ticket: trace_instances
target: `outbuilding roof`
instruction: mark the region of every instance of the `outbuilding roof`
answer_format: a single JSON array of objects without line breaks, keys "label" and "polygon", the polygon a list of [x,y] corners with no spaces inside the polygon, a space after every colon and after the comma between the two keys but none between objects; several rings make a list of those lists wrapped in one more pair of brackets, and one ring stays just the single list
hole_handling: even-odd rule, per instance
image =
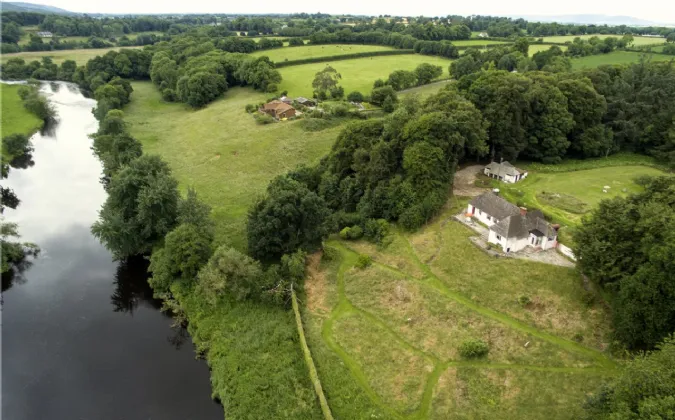
[{"label": "outbuilding roof", "polygon": [[520,214],[520,209],[516,206],[503,198],[492,192],[487,192],[472,199],[470,204],[476,208],[481,210],[491,216],[500,220],[512,215]]},{"label": "outbuilding roof", "polygon": [[494,232],[507,238],[525,238],[531,233],[537,236],[541,236],[552,237],[556,236],[556,232],[544,218],[542,212],[536,210],[523,215],[520,214],[507,217],[489,228]]},{"label": "outbuilding roof", "polygon": [[487,169],[493,174],[500,176],[506,176],[504,175],[515,176],[519,175],[525,171],[523,171],[515,167],[507,161],[504,161],[500,163],[496,162],[492,162],[486,166],[486,170]]}]

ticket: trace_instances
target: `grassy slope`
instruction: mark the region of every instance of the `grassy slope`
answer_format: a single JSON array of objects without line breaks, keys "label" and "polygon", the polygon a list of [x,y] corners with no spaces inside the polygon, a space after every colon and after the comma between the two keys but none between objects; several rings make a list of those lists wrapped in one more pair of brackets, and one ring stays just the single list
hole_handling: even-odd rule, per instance
[{"label": "grassy slope", "polygon": [[[634,36],[634,46],[646,45],[653,44],[664,43],[666,42],[665,38],[648,37],[644,37]],[[553,42],[560,43],[571,42],[578,36],[571,35],[566,36],[554,36],[544,37],[544,42]],[[607,35],[598,34],[594,35],[581,35],[577,37],[584,39],[588,39],[594,36],[597,36],[602,39],[609,37],[620,38],[624,35]]]},{"label": "grassy slope", "polygon": [[142,142],[145,153],[160,154],[169,164],[183,189],[193,185],[202,199],[212,206],[214,218],[217,224],[217,241],[227,241],[241,250],[245,249],[245,227],[247,211],[258,195],[263,194],[270,180],[302,163],[309,164],[316,162],[327,153],[335,139],[339,128],[310,133],[302,130],[296,121],[259,126],[244,110],[246,104],[264,102],[266,95],[243,88],[233,88],[221,99],[200,110],[193,110],[183,104],[163,102],[157,89],[149,82],[133,82],[132,101],[125,110],[126,119],[131,125],[131,133]]},{"label": "grassy slope", "polygon": [[328,45],[309,45],[302,47],[297,47],[279,48],[255,52],[250,55],[257,56],[268,56],[273,62],[282,62],[286,60],[295,60],[315,57],[319,57],[343,55],[366,52],[379,51],[389,51],[395,49],[391,47],[374,45],[351,45],[332,44]]},{"label": "grassy slope", "polygon": [[[636,52],[619,51],[615,51],[607,54],[594,55],[571,60],[574,70],[592,67],[596,67],[605,64],[620,64],[637,63],[644,54]],[[653,61],[667,61],[675,59],[671,56],[658,54],[647,55]]]},{"label": "grassy slope", "polygon": [[[22,53],[3,54],[0,58],[0,62],[4,63],[11,58],[22,58],[27,62],[35,60],[39,60],[44,56],[52,57],[54,63],[59,64],[66,60],[72,60],[76,61],[78,65],[84,65],[89,60],[97,56],[103,55],[112,50],[117,50],[122,49],[119,47],[113,47],[115,48],[93,49],[81,49],[71,50],[49,51],[21,52]],[[126,48],[143,48],[141,47],[123,47]]]},{"label": "grassy slope", "polygon": [[42,126],[42,121],[33,114],[27,111],[23,106],[21,99],[18,94],[19,85],[14,85],[0,84],[0,96],[2,97],[1,108],[1,133],[3,137],[13,133],[31,134],[37,130]]},{"label": "grassy slope", "polygon": [[[439,419],[456,418],[577,418],[586,393],[595,389],[604,376],[614,374],[614,364],[599,350],[604,348],[609,324],[607,314],[600,303],[587,308],[581,301],[583,287],[574,270],[518,260],[494,260],[468,243],[471,231],[448,219],[467,203],[462,199],[434,222],[415,234],[396,233],[394,241],[384,250],[363,242],[330,241],[340,255],[339,260],[312,264],[306,286],[307,293],[305,315],[308,339],[331,407],[336,418],[364,419],[377,418]],[[486,359],[466,360],[457,355],[457,345],[470,338],[479,338],[489,343],[490,351]],[[371,255],[376,262],[364,271],[353,268],[357,253]],[[536,303],[524,308],[516,302],[519,295],[527,295]],[[350,395],[354,404],[344,404],[345,395]],[[583,344],[574,343],[572,337],[582,337]]]},{"label": "grassy slope", "polygon": [[291,96],[311,96],[313,91],[311,84],[315,74],[327,65],[331,65],[343,76],[340,84],[344,89],[346,94],[355,90],[366,94],[370,92],[374,81],[379,78],[386,79],[390,73],[396,70],[412,70],[420,64],[425,63],[443,66],[443,77],[447,77],[451,60],[438,57],[414,54],[410,55],[371,57],[339,61],[332,63],[315,63],[286,67],[280,69],[283,79],[279,87],[280,91],[287,90]]}]

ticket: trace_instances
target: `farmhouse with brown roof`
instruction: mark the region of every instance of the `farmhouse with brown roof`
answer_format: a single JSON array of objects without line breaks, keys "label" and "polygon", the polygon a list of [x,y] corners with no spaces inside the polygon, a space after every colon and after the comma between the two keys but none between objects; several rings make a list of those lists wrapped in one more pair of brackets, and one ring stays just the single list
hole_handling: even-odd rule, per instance
[{"label": "farmhouse with brown roof", "polygon": [[278,100],[274,100],[264,105],[260,110],[260,111],[265,113],[277,119],[280,119],[292,117],[296,115],[296,110],[290,105]]}]

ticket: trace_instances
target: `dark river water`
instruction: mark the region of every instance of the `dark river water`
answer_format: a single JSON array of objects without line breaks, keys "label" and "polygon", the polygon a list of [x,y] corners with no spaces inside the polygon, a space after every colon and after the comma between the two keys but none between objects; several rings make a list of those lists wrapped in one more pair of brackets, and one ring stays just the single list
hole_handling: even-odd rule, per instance
[{"label": "dark river water", "polygon": [[43,251],[32,265],[10,282],[3,280],[2,333],[2,420],[66,419],[70,420],[143,419],[223,419],[223,408],[211,400],[208,366],[195,358],[192,343],[184,330],[171,328],[171,319],[159,311],[160,304],[153,299],[146,280],[147,264],[142,260],[123,263],[114,262],[110,255],[90,233],[90,227],[107,195],[100,184],[101,166],[90,150],[91,141],[87,135],[96,131],[97,123],[90,111],[96,102],[86,98],[71,84],[44,84],[41,89],[57,109],[59,122],[46,132],[33,136],[33,166],[26,169],[11,169],[9,178],[2,183],[13,189],[22,202],[16,210],[6,209],[6,221],[18,222],[22,240],[37,243]]}]

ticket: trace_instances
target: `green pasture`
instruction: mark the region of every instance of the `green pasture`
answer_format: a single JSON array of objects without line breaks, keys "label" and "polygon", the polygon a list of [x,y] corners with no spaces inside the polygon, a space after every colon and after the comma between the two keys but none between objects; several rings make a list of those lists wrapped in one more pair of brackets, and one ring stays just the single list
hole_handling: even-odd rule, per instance
[{"label": "green pasture", "polygon": [[257,56],[266,56],[275,62],[280,62],[320,57],[346,55],[365,52],[386,51],[395,50],[391,47],[374,45],[331,44],[325,45],[311,45],[283,48],[279,48],[254,52],[250,55]]},{"label": "green pasture", "polygon": [[18,94],[19,85],[0,84],[1,110],[1,133],[2,137],[17,133],[29,135],[38,130],[42,125],[42,121],[33,114],[27,111],[24,107],[21,99]]},{"label": "green pasture", "polygon": [[[645,54],[637,52],[619,51],[615,51],[607,54],[594,55],[585,57],[572,59],[573,70],[597,67],[601,65],[610,64],[624,64],[637,63],[641,58]],[[675,58],[672,56],[657,54],[646,54],[647,58],[653,61],[669,61]]]},{"label": "green pasture", "polygon": [[[533,45],[529,45],[528,53],[530,57],[531,56],[538,52],[545,51],[551,48],[552,46],[553,45],[541,44],[531,44]],[[558,46],[560,47],[562,51],[566,51],[567,50],[567,46]]]},{"label": "green pasture", "polygon": [[[600,34],[591,34],[589,35],[581,35],[551,36],[545,37],[542,39],[546,42],[552,42],[559,43],[572,42],[577,37],[586,40],[596,36],[602,39],[609,37],[620,38],[624,35],[614,35],[610,34],[606,35]],[[666,39],[662,37],[656,37],[634,36],[633,46],[637,46],[653,44],[665,43]]]},{"label": "green pasture", "polygon": [[58,50],[52,51],[20,52],[21,53],[3,54],[0,58],[0,62],[4,63],[11,58],[21,58],[28,62],[35,60],[40,61],[43,56],[51,57],[56,64],[59,64],[66,60],[74,60],[79,65],[83,65],[91,59],[105,54],[110,51],[116,51],[125,48],[129,48],[134,49],[143,47],[112,47],[114,48],[92,49]]},{"label": "green pasture", "polygon": [[510,42],[502,41],[489,40],[473,39],[468,40],[454,40],[450,41],[453,45],[462,47],[467,46],[472,46],[477,47],[489,45],[510,44]]},{"label": "green pasture", "polygon": [[[468,242],[474,233],[451,218],[465,207],[468,200],[451,198],[447,209],[434,221],[416,233],[404,233],[395,229],[386,248],[361,241],[350,242],[334,239],[327,242],[332,259],[311,256],[305,288],[306,293],[304,315],[306,333],[328,402],[336,418],[363,419],[536,418],[579,419],[586,396],[617,371],[615,363],[605,354],[610,326],[608,313],[600,301],[590,305],[582,303],[584,289],[579,275],[572,269],[513,259],[494,259]],[[459,345],[468,340],[481,340],[489,344],[489,353],[482,358],[466,359],[458,353]],[[355,267],[358,255],[369,255],[375,262],[364,270]],[[520,296],[528,296],[530,304],[519,304]]]},{"label": "green pasture", "polygon": [[292,96],[312,96],[313,90],[311,84],[316,73],[323,69],[327,65],[334,67],[342,76],[340,84],[344,89],[346,94],[352,91],[359,91],[365,94],[371,92],[374,81],[379,78],[386,79],[390,73],[396,70],[412,70],[420,64],[425,63],[443,66],[443,78],[448,76],[448,68],[451,60],[438,57],[415,54],[369,57],[331,62],[316,63],[285,67],[280,69],[283,79],[279,87],[280,92],[286,90]]},{"label": "green pasture", "polygon": [[266,125],[258,125],[244,109],[246,104],[264,102],[269,96],[247,88],[232,88],[222,98],[202,109],[194,110],[182,103],[168,103],[163,101],[157,88],[149,82],[132,82],[133,92],[130,104],[124,109],[125,119],[130,125],[131,132],[143,145],[144,153],[159,154],[168,162],[180,184],[181,188],[194,187],[202,199],[212,206],[212,215],[217,225],[217,240],[228,242],[242,250],[246,248],[245,231],[246,217],[248,210],[257,197],[264,193],[269,181],[273,178],[295,168],[299,164],[313,164],[327,153],[341,128],[337,127],[317,132],[306,132],[301,129],[300,122],[289,121]]}]

